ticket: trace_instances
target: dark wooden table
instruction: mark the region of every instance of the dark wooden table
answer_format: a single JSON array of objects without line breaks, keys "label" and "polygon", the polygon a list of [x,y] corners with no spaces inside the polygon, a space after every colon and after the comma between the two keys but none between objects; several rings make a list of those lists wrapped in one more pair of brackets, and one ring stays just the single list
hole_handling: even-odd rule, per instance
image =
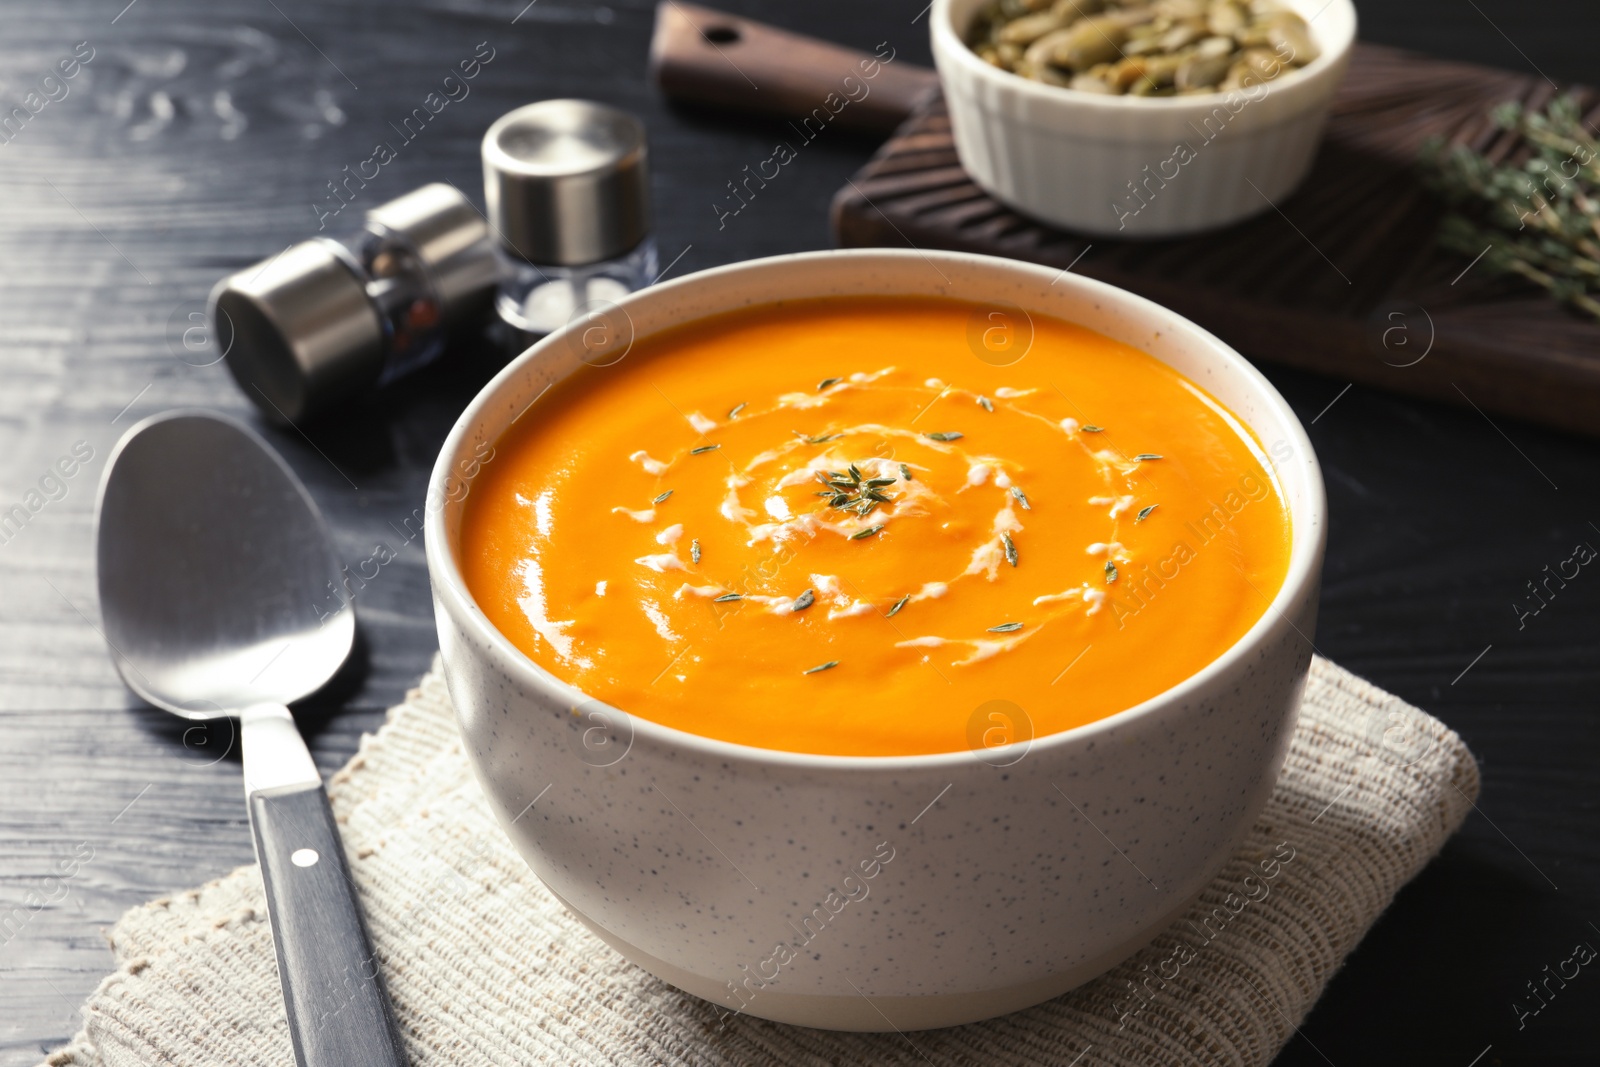
[{"label": "dark wooden table", "polygon": [[[0,548],[0,1065],[30,1064],[76,1029],[78,1005],[112,963],[102,934],[127,906],[213,878],[252,858],[236,754],[224,756],[229,730],[192,733],[132,700],[117,680],[98,633],[91,555],[94,487],[116,437],[142,415],[188,404],[255,417],[222,368],[186,347],[184,334],[215,278],[311,234],[329,182],[360,161],[482,41],[495,51],[467,98],[450,104],[371,181],[344,218],[429,180],[448,180],[479,197],[478,138],[492,119],[515,105],[550,96],[596,97],[641,113],[651,129],[659,239],[675,274],[760,255],[827,246],[827,200],[875,146],[837,131],[819,139],[745,210],[719,228],[715,208],[726,181],[768,154],[778,125],[670,110],[643,77],[652,4],[487,0],[442,4],[76,0],[6,7],[0,37],[0,100],[8,111],[83,40],[93,59],[0,144],[0,511],[38,489],[51,500]],[[1282,1065],[1595,1063],[1600,977],[1584,971],[1519,1030],[1511,1003],[1582,940],[1600,947],[1600,727],[1600,577],[1583,571],[1536,615],[1519,619],[1513,606],[1581,541],[1600,545],[1600,444],[1268,367],[1312,433],[1327,476],[1333,516],[1318,645],[1331,657],[1445,719],[1483,759],[1481,810],[1373,930],[1279,1060]],[[455,414],[496,366],[489,351],[465,345],[442,364],[312,435],[268,431],[330,517],[341,553],[354,564],[422,503],[428,467]],[[1368,39],[1593,82],[1600,13],[1589,0],[1389,0],[1362,10]],[[426,668],[436,646],[421,546],[413,542],[358,597],[364,642],[349,670],[304,716],[320,767],[332,772]],[[804,5],[731,4],[747,14],[864,48],[887,40],[904,58],[927,63],[925,0],[809,0]],[[76,447],[94,455],[70,480],[50,481],[50,466]],[[50,877],[70,856],[88,857],[64,883]]]}]

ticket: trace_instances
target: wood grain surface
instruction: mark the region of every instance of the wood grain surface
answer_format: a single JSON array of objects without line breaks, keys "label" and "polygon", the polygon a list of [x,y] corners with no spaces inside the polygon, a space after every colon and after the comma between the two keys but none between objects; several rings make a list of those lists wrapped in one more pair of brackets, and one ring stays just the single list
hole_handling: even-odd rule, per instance
[{"label": "wood grain surface", "polygon": [[[929,100],[837,195],[833,206],[836,237],[843,246],[897,245],[985,252],[1067,268],[1139,292],[1207,326],[1257,361],[1281,362],[1390,389],[1600,437],[1600,322],[1561,306],[1529,281],[1492,277],[1469,257],[1438,249],[1433,235],[1444,210],[1418,177],[1414,164],[1429,139],[1469,146],[1495,160],[1526,159],[1529,146],[1488,120],[1488,110],[1510,100],[1541,110],[1559,91],[1540,76],[1435,59],[1400,50],[1359,44],[1335,100],[1325,142],[1305,183],[1280,203],[1262,198],[1256,217],[1218,231],[1178,240],[1092,240],[1038,225],[988,196],[960,168],[943,100]],[[1591,126],[1600,116],[1600,96],[1590,89],[1561,87],[1581,100]],[[1148,187],[1153,196],[1183,196],[1181,173],[1168,190],[1158,175]]]},{"label": "wood grain surface", "polygon": [[[0,544],[0,1066],[31,1064],[78,1026],[77,1007],[112,965],[103,934],[125,907],[211,879],[252,858],[238,765],[227,726],[195,731],[134,701],[119,684],[98,634],[90,551],[94,489],[109,447],[141,415],[189,404],[255,417],[188,318],[217,277],[314,233],[331,182],[390,142],[397,154],[330,225],[430,180],[450,180],[481,202],[477,142],[490,121],[513,106],[554,95],[591,97],[635,110],[650,126],[659,238],[672,275],[755,256],[829,246],[829,198],[871,155],[880,139],[826,129],[735,215],[725,185],[771,154],[785,124],[667,107],[645,77],[654,3],[579,4],[569,0],[319,4],[304,0],[68,0],[5,7],[0,46],[0,102],[11,109],[84,40],[94,56],[0,147],[0,512],[38,492],[43,506]],[[1308,425],[1328,479],[1332,518],[1318,647],[1327,655],[1444,718],[1484,759],[1482,809],[1367,938],[1279,1059],[1280,1064],[1546,1064],[1594,1062],[1600,978],[1583,972],[1519,1029],[1511,1004],[1583,939],[1599,946],[1600,814],[1593,783],[1600,760],[1600,576],[1584,571],[1520,622],[1514,607],[1583,540],[1600,546],[1600,444],[1523,424],[1271,365],[1267,371]],[[305,433],[264,429],[316,496],[352,566],[384,542],[399,553],[357,597],[362,648],[336,685],[298,711],[323,771],[334,770],[427,666],[436,646],[420,543],[406,540],[405,520],[421,507],[428,468],[454,416],[499,363],[490,346],[465,344],[432,369]],[[1519,5],[1507,0],[1395,0],[1362,8],[1367,38],[1562,79],[1593,80],[1600,14],[1588,0]],[[887,40],[899,60],[927,64],[925,2],[816,0],[800,5],[727,4],[748,15],[869,52]],[[393,129],[483,41],[495,50],[466,97],[445,107],[409,142]],[[94,458],[54,467],[77,447]]]}]

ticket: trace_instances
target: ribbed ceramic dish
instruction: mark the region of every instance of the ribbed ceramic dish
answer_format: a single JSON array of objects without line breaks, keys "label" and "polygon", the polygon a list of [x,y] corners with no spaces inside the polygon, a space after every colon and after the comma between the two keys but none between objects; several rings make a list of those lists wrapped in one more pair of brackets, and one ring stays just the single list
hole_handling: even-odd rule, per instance
[{"label": "ribbed ceramic dish", "polygon": [[962,165],[980,187],[1015,210],[1049,224],[1096,236],[1167,237],[1216,228],[1270,209],[1290,195],[1306,175],[1320,143],[1333,94],[1348,65],[1356,30],[1356,12],[1350,0],[1286,0],[1308,23],[1321,52],[1315,61],[1257,86],[1235,92],[1164,98],[1099,95],[1043,84],[1003,71],[981,60],[964,42],[967,29],[985,0],[934,0],[930,14],[933,54],[948,105],[955,143]]}]

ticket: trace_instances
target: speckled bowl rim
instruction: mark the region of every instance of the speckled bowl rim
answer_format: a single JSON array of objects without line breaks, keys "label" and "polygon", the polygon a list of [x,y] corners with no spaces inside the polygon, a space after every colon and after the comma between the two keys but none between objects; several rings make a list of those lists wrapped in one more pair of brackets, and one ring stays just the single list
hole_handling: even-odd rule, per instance
[{"label": "speckled bowl rim", "polygon": [[[944,58],[961,66],[972,76],[1055,106],[1065,106],[1123,116],[1140,113],[1161,114],[1189,111],[1208,113],[1226,94],[1219,93],[1172,97],[1143,97],[1089,93],[1035,81],[995,67],[979,58],[955,27],[952,6],[954,0],[933,0],[930,12],[930,35],[933,48]],[[1358,14],[1352,0],[1327,0],[1311,18],[1320,17],[1324,10],[1336,8],[1348,31],[1328,38],[1316,36],[1322,53],[1310,63],[1262,84],[1265,91],[1262,96],[1287,94],[1307,82],[1319,81],[1348,56],[1357,37]]]},{"label": "speckled bowl rim", "polygon": [[[1191,321],[1150,300],[1104,282],[1026,262],[962,252],[877,248],[803,252],[749,260],[704,270],[641,291],[617,303],[623,310],[646,293],[655,297],[760,267],[831,258],[960,263],[970,267],[1032,273],[1056,286],[1077,290],[1086,303],[1100,298],[1140,317],[1158,316],[1165,326],[1186,330],[1194,343],[1228,372],[1239,376],[1289,432],[1294,457],[1272,472],[1297,465],[1305,482],[1302,506],[1291,507],[1291,554],[1284,581],[1265,611],[1237,642],[1185,680],[1131,707],[1088,723],[1032,738],[1026,751],[1035,758],[1053,748],[1088,743],[1135,720],[1175,707],[1262,647],[1271,632],[1292,622],[1294,607],[1315,591],[1326,535],[1326,495],[1319,465],[1300,419],[1265,376],[1229,345]],[[446,514],[462,507],[470,494],[425,512],[425,556],[435,597],[456,623],[498,655],[499,666],[524,686],[574,707],[596,700],[531,660],[489,621],[467,588],[456,559],[455,546],[447,543]],[[851,756],[768,749],[702,736],[664,725],[628,710],[619,708],[632,725],[634,747],[643,741],[742,764],[865,773],[926,770],[974,765],[983,760],[972,750],[897,756]],[[567,340],[570,324],[545,337],[511,361],[481,389],[460,415],[442,445],[429,481],[427,500],[448,499],[443,494],[473,430],[506,389],[548,348]],[[701,314],[662,326],[661,330],[709,316]]]}]

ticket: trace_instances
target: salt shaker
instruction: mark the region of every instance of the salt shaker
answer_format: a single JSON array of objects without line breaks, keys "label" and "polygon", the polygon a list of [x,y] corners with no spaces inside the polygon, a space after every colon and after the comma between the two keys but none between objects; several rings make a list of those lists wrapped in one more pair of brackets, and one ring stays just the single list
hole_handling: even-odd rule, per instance
[{"label": "salt shaker", "polygon": [[524,106],[501,117],[489,128],[482,145],[486,203],[501,275],[495,309],[520,334],[519,346],[563,326],[580,311],[615,301],[653,282],[657,271],[657,252],[650,228],[647,147],[643,125],[628,113],[595,102],[560,98]]},{"label": "salt shaker", "polygon": [[444,351],[449,327],[480,323],[488,313],[498,275],[487,223],[471,202],[451,185],[434,182],[367,212],[361,229],[340,239],[318,236],[220,281],[209,298],[213,334],[240,386],[270,419],[296,423],[363,391],[381,386],[438,358]]}]

